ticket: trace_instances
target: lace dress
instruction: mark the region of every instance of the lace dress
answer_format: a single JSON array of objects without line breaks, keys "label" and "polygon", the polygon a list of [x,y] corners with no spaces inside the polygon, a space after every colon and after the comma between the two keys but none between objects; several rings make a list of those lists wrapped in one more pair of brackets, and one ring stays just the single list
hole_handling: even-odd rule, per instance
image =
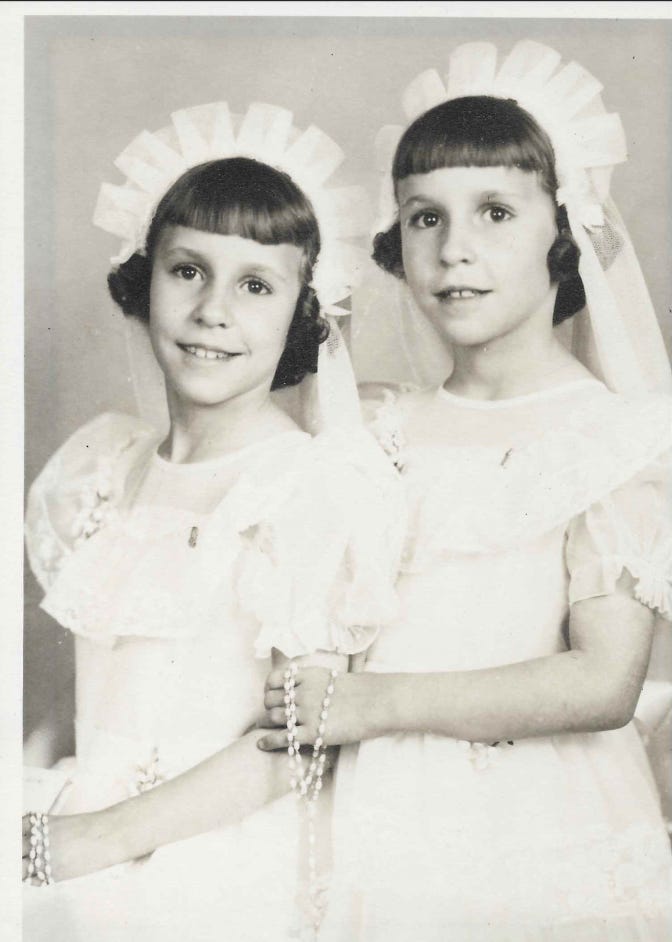
[{"label": "lace dress", "polygon": [[[566,651],[566,628],[570,603],[609,593],[625,569],[631,574],[634,594],[642,603],[669,616],[672,608],[669,467],[672,438],[672,408],[664,397],[629,402],[613,395],[590,379],[514,400],[482,403],[435,391],[389,393],[372,426],[400,472],[406,489],[410,520],[399,584],[401,612],[372,644],[365,669],[380,672],[469,671]],[[335,791],[335,867],[321,942],[409,942],[664,942],[672,937],[672,859],[656,793],[637,731],[630,725],[615,731],[542,737],[491,745],[420,734],[389,735],[340,752]]]},{"label": "lace dress", "polygon": [[[109,414],[80,429],[53,457],[30,491],[26,540],[32,567],[46,593],[42,608],[76,635],[76,758],[66,763],[73,781],[62,814],[95,810],[138,793],[189,768],[239,738],[259,717],[272,647],[291,657],[322,649],[352,653],[364,650],[394,609],[395,550],[398,514],[395,477],[376,444],[364,434],[329,433],[313,439],[298,430],[284,433],[215,461],[176,465],[157,456],[158,434],[135,418]],[[131,940],[282,940],[296,925],[298,830],[296,800],[289,794],[237,825],[163,847],[150,857],[45,888],[25,887],[24,936],[29,941],[76,942]]]}]

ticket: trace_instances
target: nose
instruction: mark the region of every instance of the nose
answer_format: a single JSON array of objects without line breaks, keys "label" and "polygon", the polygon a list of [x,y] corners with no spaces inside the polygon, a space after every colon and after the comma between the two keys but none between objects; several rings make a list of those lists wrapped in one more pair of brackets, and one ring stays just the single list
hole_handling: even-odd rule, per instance
[{"label": "nose", "polygon": [[474,233],[466,221],[452,221],[443,228],[442,238],[439,250],[439,258],[442,264],[449,268],[462,264],[471,264],[475,257]]},{"label": "nose", "polygon": [[233,305],[226,286],[219,286],[211,281],[201,292],[193,311],[193,318],[199,325],[207,327],[229,327],[234,323]]}]

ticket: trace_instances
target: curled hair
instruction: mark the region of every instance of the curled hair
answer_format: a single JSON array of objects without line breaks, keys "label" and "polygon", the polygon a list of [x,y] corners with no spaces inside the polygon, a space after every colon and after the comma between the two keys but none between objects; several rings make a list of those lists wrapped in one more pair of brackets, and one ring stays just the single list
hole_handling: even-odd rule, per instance
[{"label": "curled hair", "polygon": [[302,285],[288,333],[287,342],[272,383],[273,389],[296,384],[309,372],[316,372],[318,347],[328,336],[328,322],[321,317],[317,297],[309,285],[320,248],[319,230],[314,211],[308,199],[287,174],[253,159],[238,157],[208,162],[187,170],[165,194],[154,213],[147,235],[144,254],[138,252],[108,275],[108,286],[112,297],[126,315],[149,321],[150,282],[154,255],[163,231],[168,227],[180,226],[223,235],[235,235],[265,244],[293,244],[303,251]]},{"label": "curled hair", "polygon": [[[395,154],[392,172],[394,184],[409,176],[449,167],[484,167],[501,166],[538,174],[540,185],[554,200],[558,185],[555,169],[555,156],[550,138],[530,114],[512,100],[483,96],[467,96],[441,103],[423,114],[412,123],[401,138]],[[548,254],[548,264],[551,280],[559,284],[553,315],[553,323],[557,324],[581,309],[585,303],[585,293],[578,269],[580,251],[572,237],[565,209],[561,206],[556,213],[558,234]],[[397,221],[388,231],[377,234],[374,240],[373,258],[382,269],[400,278],[404,278],[400,225]]]},{"label": "curled hair", "polygon": [[558,234],[547,254],[547,260],[551,281],[559,284],[553,314],[553,324],[557,325],[583,308],[586,303],[585,291],[579,272],[580,249],[572,237],[566,210],[563,205],[556,210],[556,219]]}]

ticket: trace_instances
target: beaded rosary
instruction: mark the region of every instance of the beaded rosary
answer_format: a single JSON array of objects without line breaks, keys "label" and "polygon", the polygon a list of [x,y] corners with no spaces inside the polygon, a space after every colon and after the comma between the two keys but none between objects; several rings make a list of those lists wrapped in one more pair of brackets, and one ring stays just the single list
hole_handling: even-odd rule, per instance
[{"label": "beaded rosary", "polygon": [[51,875],[48,815],[39,813],[30,813],[29,817],[30,829],[30,849],[27,875],[24,882],[32,883],[33,878],[37,878],[39,886],[50,885],[54,882]]},{"label": "beaded rosary", "polygon": [[290,662],[284,674],[284,696],[290,776],[290,785],[299,800],[303,801],[307,819],[308,841],[308,873],[309,895],[313,927],[316,932],[319,928],[321,917],[317,870],[315,815],[316,803],[321,790],[327,751],[325,740],[326,724],[330,704],[338,671],[332,668],[320,711],[318,733],[314,744],[310,764],[304,773],[303,760],[295,733],[297,721],[295,692],[298,668],[295,662]]}]

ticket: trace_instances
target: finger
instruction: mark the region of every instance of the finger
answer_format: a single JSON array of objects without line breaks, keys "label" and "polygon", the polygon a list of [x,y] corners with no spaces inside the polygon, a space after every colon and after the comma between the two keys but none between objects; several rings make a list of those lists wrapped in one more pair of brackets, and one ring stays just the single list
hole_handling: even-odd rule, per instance
[{"label": "finger", "polygon": [[282,707],[284,710],[284,703],[285,695],[284,690],[273,689],[266,692],[264,698],[264,705],[267,710],[276,707]]},{"label": "finger", "polygon": [[255,724],[255,729],[272,729],[274,730],[278,728],[278,725],[272,722],[267,713],[266,713],[259,717]]},{"label": "finger", "polygon": [[22,833],[23,837],[29,836],[31,828],[30,817],[32,817],[28,814],[22,816]]},{"label": "finger", "polygon": [[[286,730],[275,729],[261,737],[257,742],[257,746],[264,751],[288,750],[288,738]],[[301,746],[305,745],[309,743],[309,738],[306,727],[297,726],[294,731],[294,742]]]},{"label": "finger", "polygon": [[22,837],[22,857],[28,857],[31,845],[30,842],[30,836],[24,834]]},{"label": "finger", "polygon": [[257,741],[257,747],[263,751],[268,751],[287,750],[288,745],[287,732],[276,729],[267,733]]},{"label": "finger", "polygon": [[265,691],[276,689],[284,689],[285,677],[285,671],[282,669],[276,669],[271,671],[267,677],[265,684]]},{"label": "finger", "polygon": [[[286,727],[287,723],[287,718],[284,707],[274,707],[267,710],[266,715],[270,727]],[[296,712],[296,721],[300,723],[298,710]]]},{"label": "finger", "polygon": [[[267,677],[265,684],[265,691],[275,689],[282,690],[284,695],[284,687],[286,680],[287,667],[272,670]],[[300,681],[300,673],[297,671],[295,676],[294,685],[299,687]]]}]

